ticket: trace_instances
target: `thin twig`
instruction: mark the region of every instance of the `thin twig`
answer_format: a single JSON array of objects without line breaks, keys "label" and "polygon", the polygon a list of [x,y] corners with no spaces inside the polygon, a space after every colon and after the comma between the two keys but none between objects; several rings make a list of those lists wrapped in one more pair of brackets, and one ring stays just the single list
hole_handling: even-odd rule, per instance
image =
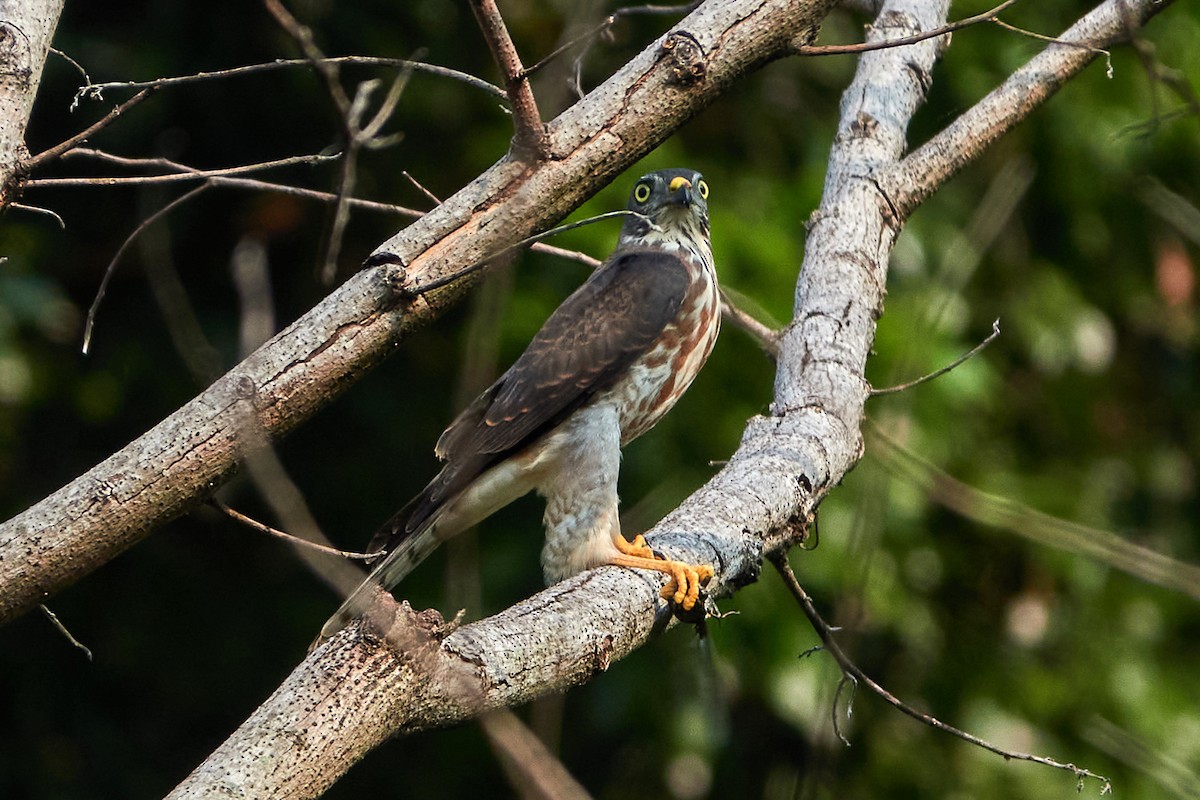
[{"label": "thin twig", "polygon": [[1111,781],[1106,777],[1068,763],[1063,763],[1050,758],[1003,749],[969,733],[942,722],[927,714],[915,710],[897,698],[861,671],[842,650],[833,635],[833,630],[818,613],[812,600],[798,582],[784,553],[776,553],[769,557],[789,590],[806,615],[823,644],[825,650],[831,654],[845,675],[849,675],[854,681],[865,686],[878,696],[903,713],[925,724],[1008,759],[1037,763],[1072,773],[1080,783],[1086,778],[1092,778],[1102,782],[1101,795],[1111,793]]},{"label": "thin twig", "polygon": [[1078,554],[1153,584],[1184,593],[1200,601],[1200,566],[1175,559],[1134,542],[1113,531],[1084,525],[1053,516],[1010,498],[988,493],[960,481],[899,443],[872,422],[869,426],[868,453],[879,460],[889,472],[922,491],[928,498],[968,519],[987,526],[1009,531],[1029,541]]},{"label": "thin twig", "polygon": [[91,650],[76,639],[65,626],[53,611],[48,608],[45,604],[39,604],[39,607],[55,628],[75,647],[82,651],[89,662],[93,661],[93,654]]},{"label": "thin twig", "polygon": [[847,684],[851,687],[849,697],[846,702],[846,716],[848,721],[853,714],[853,702],[857,692],[858,682],[856,678],[847,672],[843,672],[842,677],[838,684],[830,710],[833,729],[835,734],[846,747],[852,746],[849,740],[842,732],[838,719],[838,709],[841,703],[841,695]]},{"label": "thin twig", "polygon": [[868,43],[859,43],[843,45],[805,45],[797,48],[796,53],[802,56],[819,56],[853,54],[909,45],[918,43],[945,35],[973,25],[994,20],[996,16],[1018,1],[1006,0],[988,11],[969,17],[911,36]]},{"label": "thin twig", "polygon": [[1000,334],[1000,322],[998,318],[993,323],[992,332],[976,346],[945,366],[933,372],[909,382],[881,389],[870,389],[869,396],[877,396],[898,393],[935,379],[949,372],[976,355],[994,341]]},{"label": "thin twig", "polygon": [[[99,94],[107,90],[125,90],[149,88],[164,88],[256,74],[271,71],[313,65],[313,59],[280,59],[275,61],[241,66],[212,71],[204,71],[182,76],[163,77],[144,81],[117,81],[92,84],[88,83],[77,91],[77,98],[86,93]],[[407,59],[365,56],[335,56],[318,59],[323,62],[335,65],[392,67],[406,69],[455,80],[486,92],[502,100],[507,100],[507,95],[502,88],[475,76],[450,68]]]},{"label": "thin twig", "polygon": [[350,114],[351,102],[340,83],[337,64],[329,61],[316,45],[310,29],[300,23],[296,19],[279,0],[263,0],[265,6],[283,30],[295,40],[306,60],[317,72],[325,82],[328,90],[343,120]]},{"label": "thin twig", "polygon": [[518,796],[525,798],[554,798],[558,800],[590,800],[591,796],[535,733],[509,709],[499,709],[480,716],[479,723]]},{"label": "thin twig", "polygon": [[652,14],[678,14],[682,16],[689,13],[700,5],[700,0],[682,5],[647,5],[617,9],[605,17],[603,21],[588,30],[556,48],[533,65],[522,70],[521,77],[527,77],[539,71],[565,52],[581,43],[592,39],[613,27],[618,20],[626,16]]},{"label": "thin twig", "polygon": [[[130,159],[129,163],[137,162],[142,165],[151,166],[158,164],[168,165],[181,171],[162,175],[85,177],[31,179],[25,185],[31,187],[97,186],[165,184],[219,177],[233,176],[289,166],[315,164],[337,159],[336,155],[317,154],[290,157],[252,164],[205,170],[188,167],[161,159]],[[119,162],[121,157],[107,156],[110,161]]]},{"label": "thin twig", "polygon": [[496,62],[504,76],[515,128],[514,141],[514,154],[520,158],[539,162],[545,159],[548,147],[547,136],[530,83],[525,75],[519,55],[494,0],[471,0],[471,6],[483,35]]},{"label": "thin twig", "polygon": [[575,261],[581,263],[594,269],[602,264],[602,261],[584,253],[577,251],[546,244],[543,242],[538,242],[530,245],[531,251]]},{"label": "thin twig", "polygon": [[409,71],[399,76],[378,114],[364,127],[361,122],[371,94],[378,84],[374,79],[360,83],[352,101],[341,84],[338,66],[328,60],[315,43],[311,30],[302,24],[277,0],[264,0],[265,6],[281,27],[294,39],[309,62],[322,78],[342,124],[345,143],[340,159],[341,166],[336,189],[337,199],[328,240],[319,272],[323,283],[331,285],[336,276],[338,258],[345,229],[349,221],[349,210],[347,200],[353,192],[356,180],[358,150],[372,138],[394,108]]},{"label": "thin twig", "polygon": [[[1130,8],[1122,3],[1121,9],[1123,20],[1128,31],[1130,44],[1137,55],[1150,82],[1150,96],[1152,115],[1150,122],[1144,125],[1148,132],[1155,130],[1162,121],[1178,115],[1180,111],[1200,116],[1200,99],[1185,74],[1178,70],[1166,67],[1156,56],[1154,45],[1141,35],[1141,26]],[[1161,82],[1185,103],[1185,107],[1165,115],[1160,113],[1157,86]]]},{"label": "thin twig", "polygon": [[582,41],[586,41],[585,46],[573,62],[572,70],[571,89],[577,98],[581,98],[584,94],[582,87],[582,70],[583,62],[597,38],[606,33],[623,17],[635,15],[664,14],[673,14],[686,15],[698,7],[703,0],[693,0],[693,2],[682,5],[652,5],[634,6],[617,9],[591,30],[564,46],[557,49],[534,66],[526,74],[543,67],[564,50]]},{"label": "thin twig", "polygon": [[362,560],[369,560],[377,556],[377,554],[360,553],[341,550],[314,542],[271,527],[235,510],[215,497],[210,500],[216,508],[228,516],[255,530],[287,541],[297,546],[307,548],[330,555],[339,556],[349,559]]},{"label": "thin twig", "polygon": [[147,227],[163,217],[172,210],[209,188],[211,184],[205,183],[191,189],[168,203],[140,223],[121,245],[107,266],[96,294],[87,314],[82,345],[82,352],[85,356],[89,353],[95,318],[117,264],[124,253],[141,232]]},{"label": "thin twig", "polygon": [[66,224],[62,217],[51,209],[28,205],[20,203],[10,202],[7,207],[11,209],[49,216],[57,222],[60,228],[65,230]]},{"label": "thin twig", "polygon": [[998,19],[991,19],[990,22],[1004,29],[1044,42],[1078,48],[1097,54],[1102,54],[1106,57],[1107,77],[1113,78],[1113,69],[1111,59],[1111,52],[1105,49],[1093,46],[1083,42],[1074,42],[1053,37],[1027,30]]},{"label": "thin twig", "polygon": [[436,206],[441,205],[442,200],[439,198],[413,177],[408,171],[404,170],[400,174],[410,182],[413,186]]},{"label": "thin twig", "polygon": [[141,102],[155,91],[151,88],[146,88],[111,110],[103,117],[82,131],[58,144],[51,147],[26,160],[21,166],[27,174],[67,152],[105,128],[127,111]]},{"label": "thin twig", "polygon": [[[207,180],[215,187],[223,187],[256,190],[285,194],[325,202],[335,202],[338,196],[334,193],[246,178],[206,174]],[[167,168],[191,175],[201,173],[198,169],[163,158],[130,158],[113,155],[103,151],[84,148],[78,148],[68,153],[68,157],[85,156],[120,165],[153,168]],[[417,218],[421,217],[425,212],[397,205],[356,198],[348,198],[347,203],[354,208],[402,215]]]},{"label": "thin twig", "polygon": [[376,82],[368,81],[360,84],[353,103],[344,121],[348,141],[342,159],[342,169],[339,179],[333,222],[320,275],[325,284],[331,284],[336,276],[337,264],[346,227],[349,222],[350,209],[348,201],[355,188],[359,152],[361,148],[378,149],[396,141],[396,137],[376,137],[395,109],[411,74],[411,70],[403,70],[394,80],[387,96],[375,115],[365,126],[360,121]]},{"label": "thin twig", "polygon": [[504,256],[522,247],[553,235],[617,216],[643,216],[629,210],[618,210],[601,214],[579,221],[559,226],[523,239],[504,248],[493,255],[462,269],[441,277],[409,288],[408,291],[415,295],[423,294],[445,286],[487,266]]},{"label": "thin twig", "polygon": [[[91,85],[91,79],[87,71],[80,63],[63,51],[50,46],[49,52],[65,60],[79,72],[83,80],[84,85]],[[70,106],[70,110],[74,111],[78,104],[78,94]]]}]

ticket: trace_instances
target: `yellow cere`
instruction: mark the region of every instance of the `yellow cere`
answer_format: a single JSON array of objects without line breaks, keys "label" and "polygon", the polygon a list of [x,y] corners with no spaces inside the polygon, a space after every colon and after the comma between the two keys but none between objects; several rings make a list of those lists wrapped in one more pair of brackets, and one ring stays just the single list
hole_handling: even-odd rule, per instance
[{"label": "yellow cere", "polygon": [[670,191],[674,192],[685,186],[691,187],[690,181],[681,176],[677,176],[671,180],[669,187]]}]

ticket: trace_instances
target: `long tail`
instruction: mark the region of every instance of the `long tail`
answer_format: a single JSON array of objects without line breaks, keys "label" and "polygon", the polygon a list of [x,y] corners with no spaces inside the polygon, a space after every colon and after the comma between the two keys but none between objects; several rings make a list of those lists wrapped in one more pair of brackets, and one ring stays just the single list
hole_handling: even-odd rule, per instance
[{"label": "long tail", "polygon": [[377,592],[386,592],[402,580],[438,547],[440,541],[435,534],[435,516],[399,542],[371,572],[367,578],[356,588],[324,625],[319,636],[310,647],[310,652],[330,638],[345,626],[348,622],[364,613],[369,607]]}]

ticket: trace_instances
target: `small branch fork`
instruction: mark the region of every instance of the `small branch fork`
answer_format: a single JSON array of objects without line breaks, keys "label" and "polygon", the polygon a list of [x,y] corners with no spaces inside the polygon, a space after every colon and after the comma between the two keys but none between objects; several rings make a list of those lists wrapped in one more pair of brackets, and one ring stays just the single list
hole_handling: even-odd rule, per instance
[{"label": "small branch fork", "polygon": [[[1031,754],[1006,750],[978,737],[942,722],[905,704],[860,670],[839,646],[833,635],[835,630],[819,615],[812,600],[800,585],[789,564],[785,552],[770,555],[772,563],[818,635],[824,648],[835,660],[844,673],[843,683],[839,687],[837,697],[848,680],[853,686],[862,685],[903,713],[929,726],[950,734],[1009,760],[1027,761],[1070,772],[1075,776],[1081,791],[1085,780],[1091,778],[1101,782],[1100,795],[1110,794],[1112,790],[1110,779],[1078,766]],[[845,739],[837,729],[835,696],[835,730],[840,738]]]},{"label": "small branch fork", "polygon": [[799,45],[795,51],[798,56],[819,56],[852,54],[910,45],[949,34],[962,29],[982,23],[989,22],[1011,31],[1042,41],[1076,47],[1109,57],[1109,51],[1082,43],[1068,41],[1046,36],[1022,29],[998,19],[999,14],[1015,4],[1018,0],[1006,0],[990,10],[911,36],[874,42],[866,42],[842,45]]},{"label": "small branch fork", "polygon": [[513,143],[515,155],[522,161],[543,162],[548,156],[548,138],[528,79],[515,46],[494,0],[471,0],[471,6],[484,37],[495,60],[505,77],[507,93],[512,109],[515,132]]},{"label": "small branch fork", "polygon": [[303,54],[325,82],[331,99],[342,121],[345,143],[337,189],[338,198],[320,275],[325,285],[331,285],[336,277],[342,239],[349,220],[349,199],[356,181],[358,152],[362,149],[379,149],[398,142],[398,136],[381,136],[380,131],[394,111],[412,71],[407,68],[397,75],[385,98],[373,116],[363,123],[370,97],[379,84],[376,80],[361,82],[352,100],[342,86],[336,64],[329,61],[315,44],[311,31],[297,21],[279,0],[263,0],[266,7],[279,24],[297,43]]}]

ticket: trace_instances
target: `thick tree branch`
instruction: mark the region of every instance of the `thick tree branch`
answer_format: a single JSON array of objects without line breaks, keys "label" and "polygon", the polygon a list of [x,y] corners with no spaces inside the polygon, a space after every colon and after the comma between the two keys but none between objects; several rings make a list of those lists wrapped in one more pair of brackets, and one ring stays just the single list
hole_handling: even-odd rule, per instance
[{"label": "thick tree branch", "polygon": [[24,0],[17,2],[2,0],[0,4],[0,208],[7,206],[19,193],[19,183],[25,172],[24,165],[29,153],[25,143],[25,132],[40,82],[43,66],[63,5],[62,0]]}]

